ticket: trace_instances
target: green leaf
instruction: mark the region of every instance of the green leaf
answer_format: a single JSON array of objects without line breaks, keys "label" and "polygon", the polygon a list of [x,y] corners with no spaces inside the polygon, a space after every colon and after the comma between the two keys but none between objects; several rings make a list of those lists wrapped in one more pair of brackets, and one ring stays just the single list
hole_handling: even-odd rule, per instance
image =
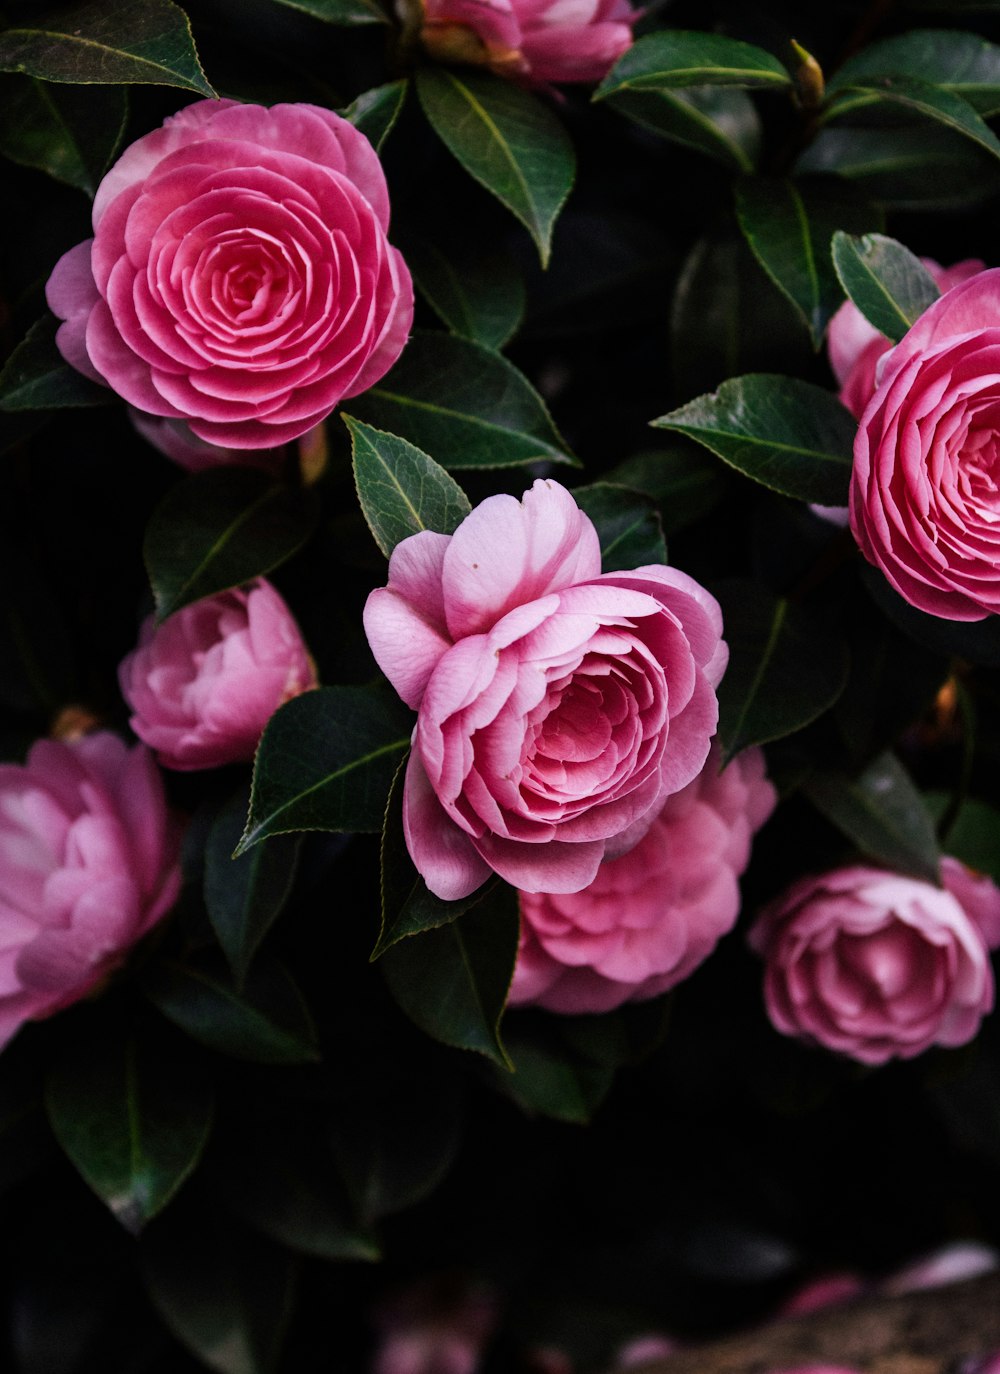
[{"label": "green leaf", "polygon": [[673,448],[639,452],[608,472],[608,481],[648,494],[658,503],[663,527],[667,537],[696,521],[711,511],[725,495],[728,484],[726,472],[715,459],[691,442],[679,438]]},{"label": "green leaf", "polygon": [[[962,802],[956,815],[942,839],[947,852],[975,871],[987,874],[995,882],[1000,883],[1000,848],[997,844],[997,837],[1000,833],[1000,813],[995,806],[975,798],[967,798]],[[951,798],[945,794],[933,793],[925,796],[925,802],[937,821],[950,810]]]},{"label": "green leaf", "polygon": [[288,488],[261,471],[226,466],[188,476],[171,489],[150,518],[144,541],[144,558],[160,621],[187,605],[270,572],[291,557],[310,538],[319,514],[314,494]]},{"label": "green leaf", "polygon": [[894,342],[898,342],[916,320],[940,294],[936,283],[917,257],[897,241],[879,234],[869,234],[858,238],[838,231],[833,237],[833,262],[842,285],[850,298],[872,325]]},{"label": "green leaf", "polygon": [[857,422],[829,391],[797,379],[766,374],[754,374],[728,380],[715,392],[698,398],[653,422],[655,426],[674,430],[695,439],[745,475],[785,495],[827,505],[846,505]]},{"label": "green leaf", "polygon": [[203,1074],[175,1050],[168,1054],[148,1040],[138,1043],[132,1036],[115,1041],[107,1039],[68,1043],[50,1070],[45,1087],[47,1113],[57,1140],[85,1180],[127,1230],[136,1233],[166,1205],[197,1164],[208,1138],[213,1113],[213,1091]]},{"label": "green leaf", "polygon": [[376,151],[380,153],[385,142],[395,125],[403,106],[409,85],[408,80],[404,79],[371,89],[361,94],[347,107],[341,110],[341,114],[369,139]]},{"label": "green leaf", "polygon": [[949,30],[927,29],[900,34],[869,45],[848,59],[836,72],[828,84],[828,92],[833,93],[847,86],[867,84],[867,78],[906,77],[928,82],[964,99],[984,118],[1000,112],[1000,47],[973,33]]},{"label": "green leaf", "polygon": [[0,76],[3,116],[0,122],[0,152],[18,164],[35,168],[92,196],[119,146],[128,113],[126,90],[119,88],[95,88],[55,85],[24,76]]},{"label": "green leaf", "polygon": [[302,995],[289,973],[281,965],[257,960],[239,992],[224,975],[166,960],[149,967],[140,979],[144,992],[166,1017],[198,1041],[223,1054],[261,1064],[301,1064],[319,1060],[315,1031]]},{"label": "green leaf", "polygon": [[201,68],[186,13],[171,0],[119,0],[112,6],[101,0],[87,0],[67,8],[35,15],[30,26],[9,28],[0,35],[0,70],[22,72],[47,81],[92,84],[159,84],[191,90],[210,97],[215,95]]},{"label": "green leaf", "polygon": [[568,1047],[554,1031],[534,1028],[529,1035],[516,1020],[506,1034],[507,1048],[513,1064],[513,1073],[497,1075],[497,1086],[531,1115],[541,1114],[556,1120],[581,1125],[588,1124],[613,1084],[615,1071],[610,1065],[597,1062]]},{"label": "green leaf", "polygon": [[836,230],[861,231],[874,228],[881,217],[869,204],[857,202],[844,185],[747,178],[737,183],[735,190],[737,218],[750,246],[762,267],[795,307],[809,329],[814,348],[819,348],[829,319],[842,302],[842,293],[831,259],[830,244]]},{"label": "green leaf", "polygon": [[416,332],[395,367],[381,382],[351,400],[351,411],[364,422],[403,437],[449,469],[494,468],[548,461],[577,465],[540,398],[523,375],[502,356],[468,340],[443,333]]},{"label": "green leaf", "polygon": [[724,633],[730,652],[729,664],[718,690],[720,714],[719,733],[727,761],[749,745],[765,743],[789,735],[809,724],[835,703],[846,683],[849,664],[843,638],[825,629],[816,619],[784,599],[776,597],[759,584],[734,580],[712,587],[722,604]]},{"label": "green leaf", "polygon": [[610,96],[608,102],[613,108],[640,125],[672,141],[709,156],[726,166],[741,172],[751,172],[756,164],[761,142],[760,120],[752,100],[742,90],[715,86],[698,86],[687,89],[665,90],[624,89]]},{"label": "green leaf", "polygon": [[237,853],[242,853],[266,837],[298,830],[377,832],[381,829],[386,797],[398,763],[409,746],[414,718],[391,691],[381,688],[335,686],[304,693],[285,704],[270,719],[262,737],[255,762],[249,818]]},{"label": "green leaf", "polygon": [[341,415],[351,435],[355,483],[363,514],[380,549],[387,557],[402,539],[426,530],[451,534],[472,509],[464,492],[442,467],[421,450],[400,437],[368,426],[347,415]]},{"label": "green leaf", "polygon": [[861,581],[874,602],[888,619],[914,641],[940,654],[956,655],[972,663],[1000,669],[1000,618],[991,615],[977,622],[950,621],[918,610],[910,605],[891,587],[880,570],[865,563],[860,568]]},{"label": "green leaf", "polygon": [[205,842],[203,886],[205,905],[214,930],[231,968],[238,989],[242,986],[251,962],[262,940],[284,908],[294,883],[301,841],[300,837],[277,837],[234,860],[233,853],[242,835],[247,811],[247,794],[241,789],[232,795],[217,815]]},{"label": "green leaf", "polygon": [[24,340],[14,349],[0,373],[0,410],[14,412],[110,404],[115,400],[114,394],[107,388],[95,383],[64,361],[56,346],[55,338],[59,323],[53,316],[47,314],[30,328]]},{"label": "green leaf", "polygon": [[498,1029],[512,978],[518,943],[519,919],[516,890],[498,884],[488,896],[456,921],[402,941],[386,951],[381,962],[390,990],[401,1008],[425,1033],[448,1045],[479,1052],[503,1067],[511,1067]]},{"label": "green leaf", "polygon": [[855,126],[822,128],[795,165],[796,173],[836,174],[850,181],[866,195],[888,207],[900,209],[941,209],[975,205],[993,193],[993,171],[990,155],[950,129],[921,122],[914,125],[865,128]]},{"label": "green leaf", "polygon": [[389,22],[387,14],[375,0],[276,0],[277,3],[310,15],[320,20],[334,25],[351,27],[376,23],[385,24]]},{"label": "green leaf", "polygon": [[451,332],[493,349],[501,349],[517,331],[524,313],[525,291],[523,279],[509,256],[503,252],[484,251],[481,243],[470,244],[465,235],[432,239],[408,236],[401,241],[405,257],[419,291]]},{"label": "green leaf", "polygon": [[802,791],[820,812],[869,858],[892,869],[934,883],[940,883],[939,867],[940,855],[932,817],[908,775],[893,754],[886,752],[877,757],[856,779],[840,772],[814,772],[802,786]]},{"label": "green leaf", "polygon": [[786,68],[769,53],[755,46],[719,35],[701,32],[673,30],[649,34],[637,40],[624,54],[600,84],[593,98],[598,101],[622,90],[669,90],[694,86],[715,85],[780,89],[792,85],[792,79]]},{"label": "green leaf", "polygon": [[826,109],[826,120],[835,119],[883,104],[896,106],[940,124],[969,140],[996,158],[1000,158],[1000,142],[968,102],[947,90],[912,78],[886,78],[878,79],[877,84],[855,83],[834,95]]},{"label": "green leaf", "polygon": [[599,482],[588,486],[574,489],[573,496],[579,506],[594,522],[600,542],[603,572],[633,569],[648,564],[666,564],[667,552],[660,518],[653,499],[638,492],[610,482]]},{"label": "green leaf", "polygon": [[561,123],[536,96],[514,84],[495,76],[429,66],[418,69],[415,82],[423,111],[438,136],[467,172],[502,202],[524,224],[537,245],[543,266],[548,260],[553,226],[572,186],[576,170],[573,148]]}]

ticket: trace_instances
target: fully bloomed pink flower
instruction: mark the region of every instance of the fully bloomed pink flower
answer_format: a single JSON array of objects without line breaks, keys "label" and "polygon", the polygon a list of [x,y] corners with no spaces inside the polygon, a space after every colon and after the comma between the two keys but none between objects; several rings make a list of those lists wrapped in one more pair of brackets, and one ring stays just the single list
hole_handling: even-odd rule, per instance
[{"label": "fully bloomed pink flower", "polygon": [[251,759],[266,722],[282,703],[316,685],[316,673],[295,621],[282,597],[266,580],[260,579],[248,588],[231,590],[203,599],[181,609],[157,627],[152,616],[142,626],[139,646],[121,662],[118,673],[122,693],[132,710],[130,724],[139,738],[156,750],[160,763],[176,770],[201,769]]},{"label": "fully bloomed pink flower", "polygon": [[128,747],[114,734],[103,731],[70,740],[42,740],[33,746],[24,765],[0,764],[0,1046],[6,1043],[26,1020],[41,1019],[89,994],[102,979],[122,962],[129,948],[167,912],[180,888],[179,829],[167,811],[160,775],[144,746]]},{"label": "fully bloomed pink flower", "polygon": [[855,443],[850,498],[850,526],[863,554],[910,604],[923,611],[951,620],[976,621],[1000,609],[1000,268],[982,272],[951,289],[927,309],[880,366],[880,381],[861,419]]},{"label": "fully bloomed pink flower", "polygon": [[762,911],[748,938],[765,962],[765,998],[770,1019],[779,1031],[811,1041],[869,1064],[881,1064],[894,1057],[911,1058],[933,1045],[958,1046],[970,1040],[993,1005],[994,985],[986,934],[1000,913],[1000,892],[992,883],[988,902],[981,891],[979,910],[967,910],[961,903],[966,880],[956,875],[962,866],[950,859],[941,864],[945,888],[860,864],[796,882],[783,896]]},{"label": "fully bloomed pink flower", "polygon": [[748,749],[720,772],[720,752],[714,746],[704,770],[684,788],[668,797],[644,837],[626,855],[605,860],[591,884],[579,893],[521,895],[521,940],[509,1000],[511,1005],[535,1004],[564,1013],[599,1012],[662,993],[687,977],[734,925],[741,906],[738,879],[749,859],[752,834],[762,825],[775,805],[775,791],[765,776],[762,751]]},{"label": "fully bloomed pink flower", "polygon": [[56,342],[67,361],[150,415],[185,421],[197,437],[224,448],[270,448],[296,438],[326,416],[340,400],[370,388],[395,362],[408,336],[413,310],[412,282],[401,256],[387,243],[389,205],[384,174],[370,142],[347,121],[320,107],[305,104],[243,105],[231,100],[206,100],[190,105],[129,147],[101,182],[93,206],[94,236],[63,255],[49,279],[46,298],[63,321]]},{"label": "fully bloomed pink flower", "polygon": [[638,15],[625,0],[423,0],[420,36],[424,47],[437,59],[485,66],[498,74],[532,86],[566,82],[595,82],[601,80],[632,43],[632,25]]},{"label": "fully bloomed pink flower", "polygon": [[506,495],[491,496],[469,514],[451,537],[425,531],[401,541],[390,558],[388,586],[370,594],[363,619],[375,658],[405,703],[418,711],[404,790],[404,828],[410,855],[432,892],[448,900],[469,895],[494,871],[525,892],[576,892],[592,883],[602,859],[633,847],[652,824],[666,796],[686,786],[703,768],[718,715],[715,689],[728,660],[718,602],[690,577],[662,564],[602,575],[599,543],[593,524],[559,483],[539,479],[520,501]]}]

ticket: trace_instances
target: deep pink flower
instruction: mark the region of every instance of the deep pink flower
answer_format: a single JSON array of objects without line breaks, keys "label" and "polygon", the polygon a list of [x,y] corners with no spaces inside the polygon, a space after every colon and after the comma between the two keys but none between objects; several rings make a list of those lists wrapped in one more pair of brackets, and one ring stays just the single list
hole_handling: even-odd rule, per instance
[{"label": "deep pink flower", "polygon": [[[994,982],[980,913],[961,905],[964,883],[955,881],[955,860],[941,865],[945,888],[871,867],[855,866],[800,880],[761,913],[748,938],[765,962],[765,998],[770,1018],[778,1030],[836,1050],[867,1064],[881,1064],[892,1058],[911,1058],[933,1045],[956,1046],[971,1040],[994,1001]],[[990,903],[981,900],[992,922],[1000,906],[1000,892],[994,886]]]},{"label": "deep pink flower", "polygon": [[245,105],[229,100],[204,100],[187,107],[129,147],[100,184],[93,207],[94,238],[75,246],[57,264],[46,287],[50,308],[65,321],[56,338],[65,359],[150,415],[185,421],[197,437],[226,448],[270,448],[300,436],[328,414],[340,400],[370,388],[395,362],[409,333],[413,304],[411,279],[400,255],[386,240],[390,208],[384,176],[371,144],[349,122],[325,109],[307,104]]},{"label": "deep pink flower", "polygon": [[370,594],[363,619],[374,655],[401,698],[418,713],[404,791],[404,824],[409,853],[431,891],[455,900],[474,891],[493,870],[525,892],[575,892],[591,883],[602,859],[633,847],[650,826],[666,795],[680,790],[701,771],[718,718],[715,690],[727,661],[718,602],[690,577],[662,564],[602,575],[598,539],[593,524],[559,483],[539,479],[520,501],[506,495],[491,496],[470,513],[451,537],[424,531],[400,542],[389,561],[389,585]]},{"label": "deep pink flower", "polygon": [[167,811],[161,779],[149,752],[142,745],[129,748],[111,732],[102,731],[70,740],[41,740],[33,746],[24,765],[0,764],[0,1046],[7,1043],[24,1021],[43,1018],[83,997],[122,962],[129,948],[166,913],[180,889],[179,828]]},{"label": "deep pink flower", "polygon": [[437,59],[485,66],[498,74],[532,86],[564,82],[595,82],[601,80],[632,43],[632,25],[638,15],[625,0],[423,0],[421,39],[426,49]]},{"label": "deep pink flower", "polygon": [[315,671],[297,626],[284,600],[270,583],[261,578],[247,589],[234,589],[190,604],[157,626],[151,616],[142,627],[139,646],[118,667],[121,691],[133,712],[129,722],[139,738],[156,750],[160,763],[177,770],[203,769],[252,758],[265,724],[277,708],[292,697],[316,685]]},{"label": "deep pink flower", "polygon": [[860,422],[855,444],[850,499],[850,527],[863,553],[910,604],[925,612],[952,620],[976,621],[1000,609],[1000,270],[992,268],[956,286],[929,307],[880,365],[880,380]]},{"label": "deep pink flower", "polygon": [[775,804],[775,791],[764,775],[764,756],[759,749],[746,750],[719,773],[720,751],[714,746],[705,768],[690,784],[667,798],[645,836],[625,855],[603,861],[592,883],[580,893],[521,895],[521,941],[509,1000],[511,1005],[536,1004],[554,1011],[570,1013],[607,1011],[627,1001],[654,997],[685,979],[734,925],[741,906],[738,879],[749,859],[752,834],[766,819]]}]

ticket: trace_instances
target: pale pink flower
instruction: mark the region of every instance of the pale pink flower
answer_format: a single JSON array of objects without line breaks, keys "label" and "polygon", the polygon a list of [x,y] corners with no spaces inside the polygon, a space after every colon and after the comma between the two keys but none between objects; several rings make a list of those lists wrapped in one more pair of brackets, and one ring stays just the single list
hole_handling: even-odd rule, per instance
[{"label": "pale pink flower", "polygon": [[67,361],[148,414],[186,422],[196,437],[225,448],[271,448],[297,437],[323,419],[341,399],[366,390],[392,366],[405,343],[413,317],[411,276],[398,252],[388,245],[389,201],[382,168],[368,140],[347,121],[322,107],[305,104],[243,105],[231,100],[200,100],[130,146],[102,180],[93,205],[94,238],[72,248],[57,264],[46,287],[49,306],[63,321],[56,343]]},{"label": "pale pink flower", "polygon": [[72,739],[39,741],[33,746],[24,765],[0,764],[0,1045],[6,1044],[25,1021],[43,1018],[87,995],[124,960],[128,951],[170,908],[180,888],[179,827],[167,811],[161,779],[150,754],[142,745],[129,748],[113,733],[101,731]]},{"label": "pale pink flower", "polygon": [[720,772],[720,750],[714,747],[703,770],[690,784],[667,798],[645,836],[627,854],[603,862],[590,886],[575,894],[521,894],[521,940],[509,1000],[511,1005],[535,1004],[564,1013],[605,1012],[625,1002],[653,997],[683,981],[712,951],[720,938],[734,926],[741,905],[738,878],[749,860],[752,836],[775,806],[775,791],[764,775],[764,756],[758,748],[746,750]]},{"label": "pale pink flower", "polygon": [[129,722],[139,738],[156,750],[162,765],[179,770],[201,769],[251,759],[267,720],[282,703],[316,685],[315,670],[292,614],[275,588],[262,578],[245,589],[235,589],[203,599],[181,609],[157,627],[152,616],[143,625],[138,647],[122,661],[118,671],[122,694],[133,711]]},{"label": "pale pink flower", "polygon": [[433,893],[448,900],[466,896],[494,871],[525,892],[576,892],[592,883],[602,859],[632,848],[652,824],[666,796],[686,786],[704,766],[718,713],[715,689],[727,661],[718,602],[690,577],[662,564],[602,575],[597,531],[568,491],[552,480],[538,480],[520,502],[506,494],[489,497],[470,513],[452,536],[422,531],[401,541],[390,558],[388,586],[372,592],[365,607],[364,624],[376,660],[405,703],[419,712],[404,787],[404,831],[411,858]]},{"label": "pale pink flower", "polygon": [[995,1271],[1000,1263],[1000,1255],[995,1248],[976,1241],[957,1241],[913,1261],[886,1279],[880,1286],[881,1291],[888,1294],[901,1294],[927,1290],[977,1277]]}]

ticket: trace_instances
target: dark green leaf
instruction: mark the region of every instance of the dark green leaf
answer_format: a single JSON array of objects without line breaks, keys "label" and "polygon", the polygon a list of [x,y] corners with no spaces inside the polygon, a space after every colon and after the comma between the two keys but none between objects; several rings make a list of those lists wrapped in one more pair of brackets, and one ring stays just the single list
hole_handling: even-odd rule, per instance
[{"label": "dark green leaf", "polygon": [[0,126],[0,151],[17,164],[33,167],[92,196],[119,146],[127,115],[127,96],[124,88],[94,88],[46,83],[28,76],[0,76],[3,116]]},{"label": "dark green leaf", "polygon": [[827,119],[835,119],[883,104],[895,106],[938,123],[969,140],[996,158],[1000,158],[1000,142],[968,102],[947,90],[912,78],[883,78],[872,84],[856,83],[835,94],[827,108]]},{"label": "dark green leaf", "polygon": [[277,837],[234,860],[233,852],[240,840],[246,820],[247,797],[241,788],[225,804],[214,821],[205,843],[203,889],[206,908],[214,930],[233,972],[237,987],[241,987],[251,962],[262,940],[285,906],[293,886],[297,867],[300,837]]},{"label": "dark green leaf", "polygon": [[504,885],[497,885],[490,894],[456,921],[398,943],[384,953],[381,963],[391,992],[403,1011],[427,1034],[451,1046],[477,1051],[503,1067],[511,1067],[498,1031],[513,972],[518,943],[519,921],[516,891]]},{"label": "dark green leaf", "polygon": [[142,976],[142,988],[162,1013],[192,1037],[219,1052],[256,1063],[273,1064],[298,1064],[316,1061],[319,1057],[312,1020],[297,985],[281,965],[256,961],[239,992],[226,976],[165,960],[149,967]]},{"label": "dark green leaf", "polygon": [[215,95],[200,65],[186,13],[171,0],[119,0],[112,6],[101,0],[90,0],[70,7],[33,16],[31,25],[9,28],[0,35],[0,70],[22,72],[49,81],[77,83],[126,84],[161,84],[191,90],[210,97]]},{"label": "dark green leaf", "polygon": [[387,557],[402,539],[425,530],[451,534],[472,509],[464,492],[442,467],[421,450],[398,436],[367,426],[346,415],[341,415],[351,435],[355,482],[363,514],[379,547]]},{"label": "dark green leaf", "polygon": [[625,89],[609,97],[609,104],[636,123],[688,148],[704,153],[725,165],[742,172],[752,171],[756,163],[761,141],[760,120],[752,100],[740,89],[704,86],[672,90]]},{"label": "dark green leaf", "polygon": [[[943,845],[946,852],[977,872],[984,873],[1000,884],[1000,846],[997,842],[1000,831],[1000,812],[993,806],[976,798],[967,798],[962,802],[954,819],[942,837]],[[926,795],[925,800],[932,815],[938,820],[947,813],[952,799],[943,793]]]},{"label": "dark green leaf", "polygon": [[644,451],[631,457],[608,473],[609,481],[646,493],[659,504],[662,526],[668,536],[699,519],[715,507],[727,490],[726,472],[712,457],[695,444],[679,438],[671,449]]},{"label": "dark green leaf", "polygon": [[351,27],[374,23],[388,23],[387,14],[375,0],[275,0],[278,3],[310,15],[320,20],[334,25]]},{"label": "dark green leaf", "polygon": [[495,350],[504,346],[518,329],[524,312],[525,292],[523,279],[509,256],[502,252],[484,252],[481,244],[469,244],[464,235],[450,240],[408,237],[403,242],[404,253],[418,289],[450,331]]},{"label": "dark green leaf", "polygon": [[574,499],[595,524],[600,542],[603,572],[608,572],[633,569],[648,564],[664,564],[668,560],[661,522],[653,499],[638,492],[609,482],[600,482],[573,490]]},{"label": "dark green leaf", "polygon": [[878,234],[869,234],[858,238],[838,231],[833,237],[833,262],[842,285],[850,298],[872,325],[894,342],[898,342],[919,316],[940,294],[937,285],[919,259],[897,241]]},{"label": "dark green leaf", "polygon": [[541,461],[575,463],[541,399],[521,373],[502,356],[468,340],[440,333],[416,332],[388,377],[351,401],[351,411],[365,422],[407,439],[448,469],[503,467]]},{"label": "dark green leaf", "polygon": [[861,569],[861,579],[871,598],[892,623],[918,643],[939,653],[959,656],[973,663],[995,668],[1000,667],[1000,618],[991,615],[977,622],[950,621],[918,610],[910,605],[892,588],[878,569],[864,563]]},{"label": "dark green leaf", "polygon": [[832,92],[883,76],[906,77],[929,82],[965,99],[980,115],[986,117],[1000,113],[1000,47],[973,33],[949,30],[926,29],[900,34],[869,45],[848,59],[836,72],[829,82],[828,91]]},{"label": "dark green leaf", "polygon": [[799,379],[763,374],[753,374],[726,381],[717,392],[698,398],[653,422],[655,426],[675,430],[697,440],[739,471],[774,490],[799,499],[829,505],[846,505],[857,422],[830,392]]},{"label": "dark green leaf", "polygon": [[797,173],[834,173],[850,181],[865,194],[887,206],[902,209],[938,209],[974,205],[993,193],[993,171],[990,156],[966,139],[948,129],[921,122],[915,125],[865,128],[857,127],[829,127],[822,129],[797,162]]},{"label": "dark green leaf", "polygon": [[614,1078],[613,1068],[576,1052],[551,1030],[537,1029],[529,1035],[515,1021],[505,1035],[509,1055],[513,1063],[513,1074],[498,1074],[498,1087],[530,1114],[539,1114],[572,1124],[587,1124],[611,1088]]},{"label": "dark green leaf", "polygon": [[636,41],[623,55],[598,87],[593,99],[600,100],[622,90],[663,90],[708,85],[779,88],[791,86],[791,77],[786,68],[769,53],[755,46],[719,35],[701,32],[672,30],[649,34]]},{"label": "dark green leaf", "polygon": [[207,1141],[212,1120],[213,1092],[205,1077],[185,1058],[129,1036],[114,1042],[109,1039],[70,1043],[51,1068],[46,1083],[46,1107],[57,1140],[85,1180],[127,1230],[136,1233],[167,1204],[197,1164]]},{"label": "dark green leaf", "polygon": [[910,778],[893,754],[886,752],[877,757],[856,779],[840,773],[812,773],[801,789],[817,809],[869,858],[892,869],[935,883],[939,882],[939,851],[932,818]]},{"label": "dark green leaf", "polygon": [[302,830],[377,832],[381,829],[386,798],[399,761],[408,748],[414,719],[391,690],[337,685],[305,693],[283,705],[270,719],[260,743],[255,763],[249,819],[237,853],[241,853],[268,836]]},{"label": "dark green leaf", "polygon": [[367,137],[377,152],[381,152],[383,145],[394,127],[402,109],[408,88],[408,81],[404,79],[371,89],[363,93],[340,113]]},{"label": "dark green leaf", "polygon": [[552,228],[572,186],[576,170],[573,148],[561,123],[536,96],[514,84],[492,75],[428,66],[418,70],[416,82],[420,103],[435,132],[468,173],[497,197],[527,228],[538,248],[543,265],[548,261]]},{"label": "dark green leaf", "polygon": [[116,398],[108,388],[96,384],[64,361],[54,341],[59,321],[47,314],[33,325],[24,339],[13,351],[0,373],[0,410],[14,412],[110,404]]},{"label": "dark green leaf", "polygon": [[319,510],[311,493],[286,488],[261,471],[226,466],[188,476],[171,489],[151,517],[145,534],[144,557],[160,621],[188,604],[266,574],[284,562],[306,542],[315,525]]},{"label": "dark green leaf", "polygon": [[723,608],[724,635],[730,650],[729,665],[718,690],[720,712],[719,733],[727,760],[750,744],[761,744],[791,734],[813,721],[836,701],[846,682],[849,661],[843,640],[797,607],[754,583],[733,581],[714,588]]},{"label": "dark green leaf", "polygon": [[844,186],[818,182],[746,178],[736,184],[736,213],[747,240],[765,271],[796,308],[809,328],[814,347],[819,349],[829,319],[842,302],[842,292],[831,260],[830,243],[836,230],[864,231],[876,227],[881,217],[870,205],[856,201]]}]

